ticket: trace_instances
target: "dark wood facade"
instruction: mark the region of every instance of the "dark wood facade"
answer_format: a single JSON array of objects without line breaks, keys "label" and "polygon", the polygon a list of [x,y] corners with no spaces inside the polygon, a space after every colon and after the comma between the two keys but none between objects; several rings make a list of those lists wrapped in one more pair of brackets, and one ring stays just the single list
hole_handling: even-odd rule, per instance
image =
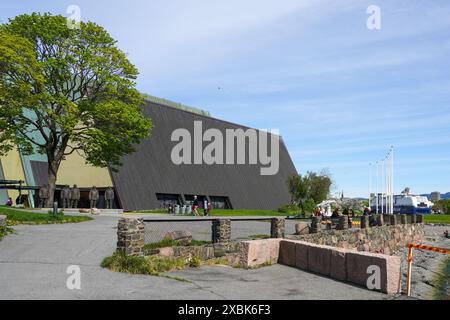
[{"label": "dark wood facade", "polygon": [[[297,172],[282,139],[280,139],[280,149],[279,170],[278,174],[271,176],[264,176],[260,175],[261,164],[255,165],[174,165],[171,159],[172,148],[179,142],[171,142],[171,136],[173,131],[180,128],[184,128],[190,131],[193,138],[194,121],[203,121],[203,131],[212,128],[219,129],[225,137],[225,129],[248,129],[248,128],[213,118],[163,105],[148,102],[144,109],[144,113],[152,119],[154,127],[151,137],[137,146],[137,151],[123,159],[123,166],[116,172],[111,173],[119,200],[125,211],[146,210],[160,208],[161,204],[157,198],[157,194],[179,195],[194,195],[214,197],[227,197],[233,209],[275,209],[289,203],[290,197],[287,187],[287,178]],[[203,143],[204,147],[209,143]]]}]

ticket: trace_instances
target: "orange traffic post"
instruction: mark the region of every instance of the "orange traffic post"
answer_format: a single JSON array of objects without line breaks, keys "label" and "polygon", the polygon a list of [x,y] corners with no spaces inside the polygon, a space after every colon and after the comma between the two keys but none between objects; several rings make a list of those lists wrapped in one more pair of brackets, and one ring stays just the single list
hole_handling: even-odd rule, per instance
[{"label": "orange traffic post", "polygon": [[408,256],[408,264],[407,285],[407,296],[409,297],[411,294],[411,278],[412,270],[413,254],[413,250],[415,249],[431,251],[436,252],[443,254],[450,254],[450,249],[435,247],[429,246],[410,243],[411,244],[408,244],[409,251]]},{"label": "orange traffic post", "polygon": [[407,296],[409,297],[411,294],[411,284],[412,266],[413,256],[413,252],[414,246],[413,248],[412,244],[409,244],[408,263],[407,283]]}]

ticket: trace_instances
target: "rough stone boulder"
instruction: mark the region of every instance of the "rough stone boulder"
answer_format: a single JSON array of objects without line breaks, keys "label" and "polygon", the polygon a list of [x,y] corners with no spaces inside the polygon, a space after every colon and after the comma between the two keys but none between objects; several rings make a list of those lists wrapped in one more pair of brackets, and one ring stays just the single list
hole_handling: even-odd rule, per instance
[{"label": "rough stone boulder", "polygon": [[296,236],[297,235],[305,235],[309,234],[309,224],[305,222],[302,222],[295,225]]},{"label": "rough stone boulder", "polygon": [[7,217],[3,215],[0,215],[0,227],[6,227],[7,223]]},{"label": "rough stone boulder", "polygon": [[192,241],[192,233],[188,231],[184,230],[179,230],[181,231],[177,231],[167,232],[164,238],[170,240],[178,241],[181,245],[187,245],[191,243]]}]

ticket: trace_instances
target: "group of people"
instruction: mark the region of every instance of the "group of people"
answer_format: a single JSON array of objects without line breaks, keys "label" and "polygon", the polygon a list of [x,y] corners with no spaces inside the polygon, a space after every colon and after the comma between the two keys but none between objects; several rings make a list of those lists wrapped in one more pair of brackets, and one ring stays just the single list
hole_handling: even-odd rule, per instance
[{"label": "group of people", "polygon": [[[205,198],[203,202],[203,210],[204,216],[209,216],[211,212],[212,208],[212,204]],[[197,196],[194,196],[194,200],[192,206],[192,212],[193,212],[195,216],[200,216],[199,209],[199,201]]]},{"label": "group of people", "polygon": [[[78,208],[81,197],[81,193],[79,188],[75,185],[71,188],[66,184],[61,191],[60,195],[60,199],[62,208]],[[38,197],[39,195],[39,209],[50,205],[47,204],[49,197],[50,190],[48,185],[44,185],[39,188]],[[99,191],[94,185],[89,192],[89,197],[90,209],[96,208],[98,202],[100,198]],[[112,187],[108,187],[105,192],[105,197],[106,209],[112,209],[114,205],[114,201],[115,197],[114,191]]]}]

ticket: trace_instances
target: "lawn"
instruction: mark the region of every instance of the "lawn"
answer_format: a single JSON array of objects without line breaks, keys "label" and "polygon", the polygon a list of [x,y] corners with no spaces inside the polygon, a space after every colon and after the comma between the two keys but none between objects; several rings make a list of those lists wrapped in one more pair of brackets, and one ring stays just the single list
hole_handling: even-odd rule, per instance
[{"label": "lawn", "polygon": [[92,218],[85,216],[66,216],[62,215],[54,216],[50,214],[46,214],[34,213],[26,211],[22,209],[12,209],[8,207],[0,207],[0,215],[4,215],[7,216],[8,225],[27,224],[54,224],[73,223],[77,223],[92,220]]},{"label": "lawn", "polygon": [[278,216],[285,217],[287,213],[282,213],[275,210],[229,210],[213,209],[212,212],[212,216],[228,216],[232,217],[237,216],[269,216],[280,217]]},{"label": "lawn", "polygon": [[450,215],[425,215],[425,223],[429,223],[446,224],[450,224]]}]

